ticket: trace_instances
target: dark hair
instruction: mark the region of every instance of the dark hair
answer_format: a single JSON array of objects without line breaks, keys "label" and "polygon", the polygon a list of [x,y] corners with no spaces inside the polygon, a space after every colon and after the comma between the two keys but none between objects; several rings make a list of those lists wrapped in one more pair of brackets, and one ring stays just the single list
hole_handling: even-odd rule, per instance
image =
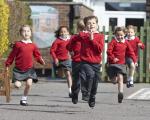
[{"label": "dark hair", "polygon": [[55,36],[57,39],[60,35],[60,32],[62,28],[66,28],[69,33],[70,33],[69,28],[66,26],[61,26],[58,28],[59,29],[55,31]]},{"label": "dark hair", "polygon": [[32,33],[32,31],[31,26],[27,24],[25,24],[21,26],[19,30],[20,36],[22,32],[24,27],[29,27]]},{"label": "dark hair", "polygon": [[116,27],[114,33],[115,34],[119,31],[124,31],[122,32],[126,33],[126,31],[125,27]]},{"label": "dark hair", "polygon": [[96,20],[96,23],[98,23],[98,18],[95,16],[88,16],[84,18],[84,24],[86,25],[89,20],[94,19]]}]

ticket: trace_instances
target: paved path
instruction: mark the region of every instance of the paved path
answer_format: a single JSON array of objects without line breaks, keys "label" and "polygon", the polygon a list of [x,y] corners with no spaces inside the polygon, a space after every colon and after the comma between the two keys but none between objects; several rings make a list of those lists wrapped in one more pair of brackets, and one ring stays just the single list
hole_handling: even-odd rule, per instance
[{"label": "paved path", "polygon": [[[136,84],[134,88],[127,89],[125,86],[124,93],[125,98],[122,104],[117,103],[117,85],[114,85],[110,83],[99,83],[98,92],[96,102],[96,106],[94,109],[90,109],[87,103],[81,100],[81,95],[80,93],[79,99],[79,103],[75,105],[73,104],[72,103],[70,98],[68,98],[68,93],[67,84],[63,81],[45,81],[41,80],[38,84],[33,84],[33,87],[30,94],[28,98],[29,106],[24,107],[19,105],[19,101],[23,91],[23,87],[19,90],[13,89],[10,103],[5,103],[5,97],[0,97],[0,120],[149,120],[150,118],[150,100],[140,100],[134,99],[133,101],[131,96],[130,98],[129,96],[141,89],[144,88],[150,88],[150,84]],[[128,98],[129,97],[130,99],[125,99]]]}]

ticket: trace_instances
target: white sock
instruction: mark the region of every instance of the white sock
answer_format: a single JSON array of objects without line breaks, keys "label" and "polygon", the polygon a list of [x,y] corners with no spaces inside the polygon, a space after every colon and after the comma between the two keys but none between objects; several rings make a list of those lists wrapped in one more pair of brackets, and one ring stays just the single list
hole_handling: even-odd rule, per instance
[{"label": "white sock", "polygon": [[71,88],[69,88],[69,93],[72,93]]},{"label": "white sock", "polygon": [[133,77],[130,77],[130,84],[133,84]]},{"label": "white sock", "polygon": [[22,96],[21,100],[26,101],[27,100],[27,96]]}]

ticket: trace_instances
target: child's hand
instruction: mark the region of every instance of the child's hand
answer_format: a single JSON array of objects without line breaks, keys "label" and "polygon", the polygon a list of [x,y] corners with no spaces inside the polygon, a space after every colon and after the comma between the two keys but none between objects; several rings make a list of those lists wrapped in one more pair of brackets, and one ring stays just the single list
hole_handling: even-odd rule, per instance
[{"label": "child's hand", "polygon": [[59,60],[57,59],[55,59],[54,62],[57,67],[59,64]]},{"label": "child's hand", "polygon": [[138,43],[138,46],[141,47],[142,45],[142,43]]},{"label": "child's hand", "polygon": [[69,55],[74,56],[74,52],[73,51],[69,53],[71,54]]},{"label": "child's hand", "polygon": [[118,58],[114,58],[113,62],[114,60],[114,64],[115,63],[119,61],[119,59]]},{"label": "child's hand", "polygon": [[5,69],[6,73],[9,69],[9,67],[6,67]]},{"label": "child's hand", "polygon": [[135,64],[136,68],[138,65],[137,61]]},{"label": "child's hand", "polygon": [[45,61],[43,59],[43,65],[45,65]]},{"label": "child's hand", "polygon": [[93,35],[93,31],[91,29],[90,34],[90,40],[93,40],[94,36]]}]

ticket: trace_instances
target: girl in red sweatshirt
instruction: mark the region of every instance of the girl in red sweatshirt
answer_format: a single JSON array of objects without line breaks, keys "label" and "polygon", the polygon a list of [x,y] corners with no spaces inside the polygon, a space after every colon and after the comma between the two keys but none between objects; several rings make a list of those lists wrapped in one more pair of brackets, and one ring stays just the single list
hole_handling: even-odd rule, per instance
[{"label": "girl in red sweatshirt", "polygon": [[71,69],[71,63],[70,59],[69,52],[66,47],[66,46],[68,43],[70,39],[69,30],[67,26],[59,26],[61,27],[57,30],[59,31],[56,31],[56,38],[57,38],[53,43],[50,49],[50,55],[52,56],[54,63],[54,64],[56,67],[60,67],[63,68],[65,75],[66,76],[69,90],[69,97],[72,97],[72,93],[71,88],[72,84]]},{"label": "girl in red sweatshirt", "polygon": [[118,102],[121,103],[122,103],[123,97],[123,75],[126,75],[126,71],[125,58],[126,52],[134,62],[135,64],[136,60],[135,55],[133,50],[128,41],[125,40],[125,29],[122,27],[117,27],[114,32],[115,36],[112,40],[108,45],[107,54],[108,62],[109,66],[107,71],[108,73],[109,78],[111,79],[113,83],[117,83],[118,81]]},{"label": "girl in red sweatshirt", "polygon": [[[135,35],[135,27],[133,25],[129,25],[128,27],[127,25],[127,34],[126,39],[130,44],[134,51],[136,58],[137,63],[138,61],[138,54],[139,48],[143,50],[145,47],[145,46],[140,39],[136,36]],[[129,71],[129,75],[127,81],[127,88],[135,86],[134,85],[134,79],[133,79],[135,71],[136,66],[138,66],[138,64],[134,64],[134,63],[131,58],[127,55],[126,56],[126,64],[128,65]]]},{"label": "girl in red sweatshirt", "polygon": [[22,40],[16,42],[13,46],[13,48],[8,57],[5,63],[7,71],[8,69],[8,68],[13,62],[15,59],[15,67],[13,69],[13,77],[12,82],[16,84],[14,85],[17,87],[21,87],[21,82],[19,81],[25,81],[26,83],[25,89],[24,90],[24,94],[21,99],[19,104],[24,106],[28,105],[27,103],[27,97],[32,84],[32,79],[33,81],[33,82],[37,82],[37,76],[33,67],[33,57],[34,57],[36,61],[43,65],[45,64],[44,60],[43,60],[39,51],[37,47],[33,42],[32,44],[31,37],[31,29],[29,25],[23,25],[20,29],[20,35],[22,36]]}]

